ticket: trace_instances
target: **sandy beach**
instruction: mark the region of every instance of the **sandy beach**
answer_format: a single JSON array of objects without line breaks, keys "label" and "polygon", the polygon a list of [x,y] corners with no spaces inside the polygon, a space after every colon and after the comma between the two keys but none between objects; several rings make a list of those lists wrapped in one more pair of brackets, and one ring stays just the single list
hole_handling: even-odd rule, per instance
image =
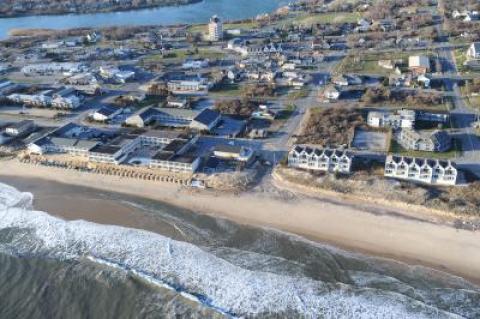
[{"label": "sandy beach", "polygon": [[[239,223],[272,228],[300,235],[313,240],[351,250],[372,255],[391,258],[415,265],[423,265],[458,275],[480,284],[480,233],[464,230],[458,230],[442,222],[445,217],[432,215],[425,211],[417,212],[399,208],[384,207],[376,203],[355,203],[343,198],[331,196],[303,196],[297,193],[290,199],[282,198],[268,192],[250,192],[239,195],[204,192],[199,193],[184,189],[180,189],[178,185],[132,179],[82,173],[76,171],[25,164],[12,160],[0,162],[0,181],[17,187],[22,191],[30,191],[36,195],[35,208],[68,219],[83,219],[105,224],[114,224],[154,231],[168,231],[168,225],[157,225],[143,215],[140,219],[133,208],[121,203],[104,200],[98,196],[99,190],[127,194],[160,201],[200,213],[229,219]],[[53,189],[47,185],[49,180],[70,185],[87,187],[91,190],[70,196],[67,189]],[[24,178],[22,182],[15,185],[15,178]],[[47,183],[41,185],[34,179],[42,179]]]}]

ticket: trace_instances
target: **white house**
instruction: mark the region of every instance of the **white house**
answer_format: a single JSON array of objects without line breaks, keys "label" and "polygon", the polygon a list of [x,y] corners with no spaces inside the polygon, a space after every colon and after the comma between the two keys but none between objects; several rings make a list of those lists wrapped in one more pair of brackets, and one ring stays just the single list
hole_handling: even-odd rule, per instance
[{"label": "white house", "polygon": [[116,116],[122,113],[123,109],[121,108],[106,106],[103,107],[95,111],[92,115],[92,119],[95,121],[101,122],[105,122],[112,119]]},{"label": "white house", "polygon": [[339,91],[333,86],[329,86],[331,87],[327,87],[324,91],[324,97],[331,100],[335,100],[339,99],[340,95],[340,91]]},{"label": "white house", "polygon": [[416,116],[416,112],[413,110],[403,109],[394,112],[374,111],[369,111],[367,118],[367,124],[372,127],[381,127],[404,128],[413,128],[415,122]]},{"label": "white house", "polygon": [[467,55],[468,59],[473,60],[480,60],[480,42],[475,42],[471,44],[467,51]]}]

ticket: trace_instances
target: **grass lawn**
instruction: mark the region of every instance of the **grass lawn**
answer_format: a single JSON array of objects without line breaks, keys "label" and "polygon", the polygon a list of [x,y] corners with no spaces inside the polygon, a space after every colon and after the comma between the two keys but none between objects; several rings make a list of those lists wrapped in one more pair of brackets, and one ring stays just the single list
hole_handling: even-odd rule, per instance
[{"label": "grass lawn", "polygon": [[215,88],[209,91],[210,95],[215,96],[238,97],[241,98],[242,94],[242,88],[240,85],[236,84],[222,84],[222,85]]},{"label": "grass lawn", "polygon": [[357,55],[349,55],[344,58],[343,61],[338,64],[335,71],[338,73],[355,73],[370,74],[387,75],[393,72],[393,70],[389,70],[381,67],[377,64],[379,60],[401,60],[405,63],[408,63],[408,57],[411,55],[418,55],[418,54],[431,56],[429,51],[421,50],[423,51],[399,52],[391,52],[378,54],[372,53]]},{"label": "grass lawn", "polygon": [[298,90],[294,89],[290,90],[287,95],[286,97],[288,101],[294,101],[300,99],[302,99],[308,97],[310,93],[310,89],[306,88],[303,88]]},{"label": "grass lawn", "polygon": [[402,156],[417,157],[421,158],[444,159],[453,159],[457,156],[461,154],[462,150],[461,143],[454,139],[452,140],[453,146],[451,150],[446,152],[437,152],[415,151],[407,150],[402,147],[393,137],[390,144],[389,153],[396,154]]},{"label": "grass lawn", "polygon": [[458,48],[454,50],[454,55],[456,62],[457,70],[460,72],[464,72],[468,71],[468,66],[467,68],[464,64],[466,60],[466,53],[465,55],[466,50],[461,48]]},{"label": "grass lawn", "polygon": [[480,109],[480,96],[471,96],[467,97],[468,104],[473,108]]},{"label": "grass lawn", "polygon": [[339,23],[337,24],[344,23],[356,23],[361,17],[360,13],[356,12],[339,12],[337,13],[331,13],[309,14],[302,14],[292,19],[291,23],[296,24],[308,25],[317,24],[324,24],[328,23],[332,24]]},{"label": "grass lawn", "polygon": [[215,50],[209,49],[199,48],[197,53],[193,50],[187,50],[183,49],[179,50],[172,50],[168,52],[164,55],[158,54],[151,55],[145,58],[146,63],[166,61],[166,62],[170,62],[178,60],[182,61],[188,58],[195,59],[220,59],[225,57],[225,53]]},{"label": "grass lawn", "polygon": [[291,117],[291,116],[294,112],[296,109],[296,105],[292,104],[288,104],[286,107],[286,108],[279,112],[279,113],[276,118],[277,120],[284,121]]}]

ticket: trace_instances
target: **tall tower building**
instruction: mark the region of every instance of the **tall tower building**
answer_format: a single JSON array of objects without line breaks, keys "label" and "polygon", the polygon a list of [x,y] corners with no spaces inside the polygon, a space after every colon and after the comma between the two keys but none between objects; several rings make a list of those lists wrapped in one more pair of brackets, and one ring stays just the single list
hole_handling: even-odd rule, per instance
[{"label": "tall tower building", "polygon": [[216,15],[214,15],[210,20],[209,24],[208,25],[208,37],[210,41],[218,41],[222,39],[223,37],[223,24],[220,18]]}]

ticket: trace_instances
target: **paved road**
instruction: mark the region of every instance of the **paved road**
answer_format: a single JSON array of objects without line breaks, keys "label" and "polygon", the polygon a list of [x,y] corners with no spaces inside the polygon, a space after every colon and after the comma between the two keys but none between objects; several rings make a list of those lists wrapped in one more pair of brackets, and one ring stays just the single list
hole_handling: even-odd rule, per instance
[{"label": "paved road", "polygon": [[[444,75],[449,74],[454,76],[444,78],[445,89],[453,93],[452,100],[455,108],[451,112],[451,117],[454,125],[457,130],[455,137],[461,142],[463,153],[456,158],[456,162],[463,167],[469,168],[480,177],[480,140],[472,126],[475,116],[474,111],[467,105],[458,85],[456,76],[459,76],[452,47],[444,47],[437,50],[442,66],[442,71]],[[440,36],[444,34],[444,25],[437,25],[437,30]],[[439,6],[441,12],[442,3],[440,0]]]}]

